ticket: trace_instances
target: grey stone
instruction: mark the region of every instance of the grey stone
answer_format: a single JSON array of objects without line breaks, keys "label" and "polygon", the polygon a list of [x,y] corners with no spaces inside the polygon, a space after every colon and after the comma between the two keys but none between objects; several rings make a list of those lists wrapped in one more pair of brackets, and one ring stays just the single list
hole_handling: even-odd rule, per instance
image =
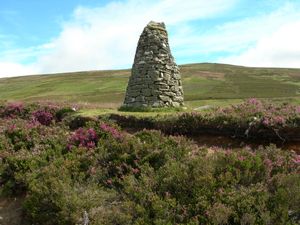
[{"label": "grey stone", "polygon": [[171,100],[172,99],[168,96],[163,95],[159,95],[159,97],[162,101],[166,102],[170,102]]},{"label": "grey stone", "polygon": [[145,101],[145,97],[140,95],[141,96],[138,96],[135,100],[139,102],[144,102]]},{"label": "grey stone", "polygon": [[175,96],[174,98],[173,96],[173,101],[178,102],[179,102],[179,103],[183,101],[183,97],[181,96]]},{"label": "grey stone", "polygon": [[150,96],[152,95],[150,94],[152,94],[150,89],[144,89],[143,91],[142,89],[142,94],[147,97]]},{"label": "grey stone", "polygon": [[160,101],[157,101],[153,103],[152,106],[153,107],[163,107],[164,105],[164,103]]},{"label": "grey stone", "polygon": [[127,87],[125,99],[123,104],[126,106],[142,107],[146,106],[155,107],[166,107],[170,106],[174,107],[183,106],[183,95],[181,78],[179,69],[175,62],[170,50],[167,32],[164,23],[159,23],[151,21],[144,29],[139,40],[133,65],[130,79]]},{"label": "grey stone", "polygon": [[174,107],[180,107],[180,103],[177,102],[173,102],[170,104]]},{"label": "grey stone", "polygon": [[177,95],[173,92],[165,92],[164,94],[167,96],[174,97]]}]

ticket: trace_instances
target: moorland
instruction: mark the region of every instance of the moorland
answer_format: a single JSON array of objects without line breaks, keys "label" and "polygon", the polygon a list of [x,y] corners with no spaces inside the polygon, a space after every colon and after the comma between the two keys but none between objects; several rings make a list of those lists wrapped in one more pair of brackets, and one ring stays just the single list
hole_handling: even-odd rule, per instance
[{"label": "moorland", "polygon": [[73,73],[6,78],[0,79],[0,224],[116,224],[285,224],[300,224],[300,158],[299,154],[300,128],[300,69],[256,68],[204,63],[181,66],[186,108],[147,110],[136,112],[119,111],[131,70],[81,72]]}]

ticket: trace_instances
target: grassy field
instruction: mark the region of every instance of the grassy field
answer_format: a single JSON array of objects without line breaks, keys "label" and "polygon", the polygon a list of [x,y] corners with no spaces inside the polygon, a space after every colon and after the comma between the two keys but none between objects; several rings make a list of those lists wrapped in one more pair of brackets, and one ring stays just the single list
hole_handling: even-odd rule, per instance
[{"label": "grassy field", "polygon": [[[185,97],[185,104],[190,108],[196,108],[200,106],[207,105],[217,106],[240,102],[242,99],[254,97],[259,98],[271,98],[275,101],[286,101],[300,103],[300,69],[258,68],[253,68],[220,64],[200,63],[202,64],[194,64],[182,65],[181,68]],[[113,70],[111,71],[97,71],[41,75],[0,79],[0,97],[1,101],[23,101],[28,102],[42,100],[95,104],[99,108],[107,108],[116,109],[122,104],[129,76],[130,76],[130,70]]]}]

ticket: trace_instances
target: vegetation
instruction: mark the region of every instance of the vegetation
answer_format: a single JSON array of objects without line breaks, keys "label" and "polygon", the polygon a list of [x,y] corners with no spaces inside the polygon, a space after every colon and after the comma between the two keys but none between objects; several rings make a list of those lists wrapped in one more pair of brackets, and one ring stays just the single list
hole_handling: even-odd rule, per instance
[{"label": "vegetation", "polygon": [[132,115],[125,115],[115,114],[110,117],[115,120],[123,127],[141,129],[145,128],[150,129],[157,129],[169,134],[175,134],[194,135],[206,133],[228,135],[236,137],[263,139],[273,141],[280,141],[282,142],[300,139],[300,106],[285,103],[275,104],[269,101],[263,101],[255,98],[251,98],[242,103],[220,108],[209,109],[203,112],[190,112],[174,114],[168,114],[162,115],[137,117]]},{"label": "vegetation", "polygon": [[[202,134],[225,135],[249,140],[262,139],[269,143],[300,140],[300,70],[294,69],[252,68],[218,64],[203,64],[181,65],[187,109],[136,109],[124,108],[117,110],[122,104],[130,70],[100,71],[8,78],[0,79],[0,207],[3,199],[18,199],[17,204],[21,204],[22,224],[87,224],[91,225],[104,224],[232,224],[284,224],[295,225],[300,223],[300,159],[296,152],[277,148],[274,144],[264,147],[220,147],[197,144],[186,137]],[[20,218],[20,210],[16,215]]]},{"label": "vegetation", "polygon": [[[83,224],[88,221],[92,224],[229,224],[300,224],[300,157],[292,151],[284,151],[273,146],[254,148],[246,147],[233,149],[199,146],[183,136],[170,136],[156,130],[145,130],[134,133],[127,133],[106,117],[98,118],[78,118],[71,106],[28,104],[4,104],[0,108],[0,196],[25,196],[22,206],[26,221],[30,224]],[[224,121],[228,121],[227,126],[233,126],[237,123],[243,125],[256,121],[252,127],[267,126],[271,128],[299,127],[299,107],[285,105],[285,107],[265,104],[255,99],[251,99],[241,105],[207,112],[207,117],[202,114],[180,114],[168,118],[162,126],[171,124],[179,129],[189,129],[198,124],[199,118],[208,118],[206,121],[217,127]],[[224,114],[227,109],[231,114]]]},{"label": "vegetation", "polygon": [[[251,68],[219,64],[212,64],[205,63],[201,64],[182,65],[181,68],[186,105],[191,108],[196,108],[203,105],[212,105],[217,106],[227,104],[242,102],[242,99],[255,97],[256,98],[271,98],[277,101],[286,101],[299,103],[300,91],[300,69],[294,69]],[[115,71],[97,71],[59,74],[55,74],[48,76],[43,75],[12,78],[2,78],[0,84],[0,100],[21,101],[33,102],[43,100],[66,102],[86,102],[96,104],[98,108],[111,108],[116,109],[122,104],[126,87],[131,70],[117,70]]]}]

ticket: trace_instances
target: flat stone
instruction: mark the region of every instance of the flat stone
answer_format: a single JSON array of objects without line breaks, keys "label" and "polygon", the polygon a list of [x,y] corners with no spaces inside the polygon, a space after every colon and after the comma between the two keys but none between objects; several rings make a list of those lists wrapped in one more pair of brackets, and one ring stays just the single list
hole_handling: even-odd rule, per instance
[{"label": "flat stone", "polygon": [[159,97],[162,101],[167,102],[171,101],[171,98],[167,96],[161,95],[159,95]]},{"label": "flat stone", "polygon": [[173,100],[176,102],[183,102],[183,97],[181,96],[176,96],[172,98],[174,99]]},{"label": "flat stone", "polygon": [[177,102],[173,102],[170,104],[174,107],[180,107],[180,103]]},{"label": "flat stone", "polygon": [[174,97],[177,95],[175,93],[171,92],[165,92],[163,93],[167,96]]}]

